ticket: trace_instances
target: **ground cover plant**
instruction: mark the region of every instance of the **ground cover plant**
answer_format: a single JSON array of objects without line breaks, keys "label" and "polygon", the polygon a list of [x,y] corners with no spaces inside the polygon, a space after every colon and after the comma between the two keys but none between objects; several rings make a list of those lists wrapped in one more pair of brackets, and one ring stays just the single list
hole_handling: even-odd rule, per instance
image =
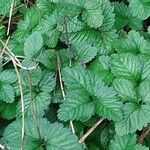
[{"label": "ground cover plant", "polygon": [[150,73],[150,0],[0,0],[0,149],[11,150],[150,150],[150,144]]}]

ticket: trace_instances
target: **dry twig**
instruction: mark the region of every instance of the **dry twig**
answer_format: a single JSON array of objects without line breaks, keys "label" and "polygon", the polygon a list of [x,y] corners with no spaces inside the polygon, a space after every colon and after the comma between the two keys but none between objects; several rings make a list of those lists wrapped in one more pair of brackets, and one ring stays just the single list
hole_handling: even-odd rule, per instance
[{"label": "dry twig", "polygon": [[148,128],[145,128],[140,136],[141,137],[139,137],[137,142],[140,144],[142,143],[145,138],[149,133],[150,131],[150,127],[146,127]]},{"label": "dry twig", "polygon": [[[57,64],[59,79],[60,85],[62,94],[64,101],[66,98],[66,97],[63,85],[61,73],[61,69],[60,64],[61,64],[58,52],[57,53]],[[73,134],[75,134],[75,131],[74,126],[72,121],[70,121],[70,126]]]},{"label": "dry twig", "polygon": [[11,23],[12,16],[13,12],[14,4],[14,0],[11,0],[11,4],[10,8],[9,19],[7,31],[7,37],[9,35]]},{"label": "dry twig", "polygon": [[90,134],[102,123],[104,119],[101,119],[92,127],[80,138],[78,142],[81,143],[83,143]]}]

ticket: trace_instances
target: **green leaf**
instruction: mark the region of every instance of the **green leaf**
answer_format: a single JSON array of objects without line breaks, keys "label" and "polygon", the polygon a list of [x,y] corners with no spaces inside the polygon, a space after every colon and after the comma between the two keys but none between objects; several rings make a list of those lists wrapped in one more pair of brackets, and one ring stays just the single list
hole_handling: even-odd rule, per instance
[{"label": "green leaf", "polygon": [[10,104],[8,103],[4,103],[4,107],[2,111],[0,113],[1,117],[8,120],[15,118],[16,110],[16,102]]},{"label": "green leaf", "polygon": [[145,63],[144,64],[142,72],[142,78],[143,80],[148,79],[150,79],[150,61],[148,61]]},{"label": "green leaf", "polygon": [[121,29],[127,25],[133,29],[137,30],[138,28],[138,30],[142,28],[142,21],[137,18],[134,17],[131,13],[128,6],[122,2],[121,3],[119,2],[113,2],[115,17],[115,28],[117,29]]},{"label": "green leaf", "polygon": [[139,144],[138,143],[135,147],[135,150],[149,150],[149,148],[141,145]]},{"label": "green leaf", "polygon": [[114,16],[115,17],[113,5],[112,7],[111,3],[107,0],[101,0],[101,7],[102,11],[103,19],[102,25],[100,26],[100,30],[105,32],[111,30],[112,29],[114,25],[115,20]]},{"label": "green leaf", "polygon": [[34,28],[39,22],[41,18],[41,13],[39,9],[37,9],[39,8],[33,5],[32,7],[28,8],[25,9],[24,19],[19,21],[18,24],[18,28],[24,30],[22,29],[30,30]]},{"label": "green leaf", "polygon": [[21,69],[20,72],[22,83],[24,86],[29,87],[30,83],[32,86],[36,86],[40,81],[42,77],[42,71],[40,67],[37,67],[37,68],[30,71],[25,70]]},{"label": "green leaf", "polygon": [[31,34],[26,40],[24,46],[24,52],[26,56],[26,57],[30,58],[34,58],[38,56],[43,45],[43,41],[42,36],[39,32],[35,32]]},{"label": "green leaf", "polygon": [[136,143],[136,138],[135,134],[132,135],[128,134],[130,135],[121,136],[117,136],[117,134],[114,138],[114,140],[111,140],[111,143],[109,147],[109,150],[134,150]]},{"label": "green leaf", "polygon": [[150,91],[149,93],[150,89],[150,80],[146,80],[142,82],[139,87],[139,94],[142,101],[149,104],[150,102]]},{"label": "green leaf", "polygon": [[109,85],[113,81],[114,77],[110,70],[110,57],[106,55],[107,56],[103,55],[101,56],[93,61],[92,61],[88,67],[88,69],[96,75],[102,79],[103,79],[104,82]]},{"label": "green leaf", "polygon": [[118,52],[128,52],[136,54],[140,53],[144,48],[146,44],[146,41],[143,36],[140,35],[139,32],[137,32],[133,30],[129,32],[126,39],[120,39],[115,42],[117,43],[114,43],[114,46]]},{"label": "green leaf", "polygon": [[[0,15],[8,15],[8,14],[10,10],[11,1],[9,0],[1,0],[0,5]],[[14,6],[18,5],[20,2],[21,1],[18,0],[14,1]]]},{"label": "green leaf", "polygon": [[[49,105],[51,101],[51,97],[49,93],[41,92],[38,93],[32,92],[32,94],[28,93],[25,95],[24,96],[24,104],[25,114],[28,118],[29,117],[33,116],[33,110],[34,112],[36,115],[36,116],[41,117],[44,115],[45,110],[49,109],[48,108],[48,104]],[[21,108],[22,110],[21,102],[19,101],[17,106],[16,115],[18,118],[21,117]]]},{"label": "green leaf", "polygon": [[138,80],[140,78],[141,74],[141,64],[139,60],[135,55],[129,53],[125,53],[123,54],[113,54],[111,57],[111,65],[112,73],[114,73],[114,75],[118,77],[122,77],[130,80]]},{"label": "green leaf", "polygon": [[116,131],[118,135],[123,136],[121,135],[126,135],[130,133],[134,133],[137,130],[142,130],[142,128],[147,126],[148,123],[150,123],[150,119],[149,117],[150,113],[149,109],[150,111],[150,106],[148,105],[140,105],[132,103],[126,103],[123,108],[124,113],[124,117],[122,121],[118,122],[115,126],[116,126]]},{"label": "green leaf", "polygon": [[38,57],[40,63],[42,64],[47,68],[51,70],[54,70],[56,67],[56,58],[57,60],[56,55],[56,51],[52,49],[48,49],[50,50],[44,50]]},{"label": "green leaf", "polygon": [[14,90],[12,86],[8,84],[1,82],[0,85],[0,100],[1,100],[8,103],[12,103],[14,100]]},{"label": "green leaf", "polygon": [[0,81],[6,83],[11,84],[15,82],[17,81],[15,80],[17,80],[15,71],[11,69],[9,69],[2,71],[0,74]]},{"label": "green leaf", "polygon": [[55,28],[53,29],[46,34],[44,35],[45,43],[49,48],[54,48],[56,46],[59,39],[60,33],[57,28]]},{"label": "green leaf", "polygon": [[94,47],[91,46],[93,45],[87,44],[82,45],[81,43],[76,43],[75,46],[75,50],[77,57],[76,55],[77,58],[75,59],[77,59],[82,63],[80,64],[85,63],[87,63],[93,59],[97,54],[97,52],[98,50]]},{"label": "green leaf", "polygon": [[115,40],[116,38],[117,40],[117,35],[115,30],[110,30],[107,32],[96,31],[93,29],[85,29],[74,33],[70,33],[69,38],[70,42],[73,43],[79,43],[83,44],[83,45],[88,43],[89,44],[93,45],[93,47],[95,47],[99,50],[98,53],[102,55],[111,54],[113,52],[113,48],[112,44]]},{"label": "green leaf", "polygon": [[54,75],[54,73],[50,72],[46,70],[47,71],[43,71],[42,77],[41,80],[40,80],[38,85],[41,91],[49,93],[54,89],[56,83]]},{"label": "green leaf", "polygon": [[143,20],[147,19],[150,15],[150,4],[149,0],[130,0],[129,6],[130,10],[134,17],[136,17],[142,20]]},{"label": "green leaf", "polygon": [[118,93],[118,95],[121,99],[122,100],[127,102],[127,101],[131,102],[129,101],[134,102],[138,102],[137,95],[136,87],[134,83],[126,79],[122,78],[117,78],[113,81],[113,85],[115,89]]},{"label": "green leaf", "polygon": [[[116,94],[112,88],[108,87],[104,87],[101,85],[100,84],[98,91],[98,95],[95,99],[94,97],[95,105],[96,113],[100,116],[101,116],[110,120],[112,120],[116,122],[117,121],[121,120],[123,118],[122,111],[122,103],[117,100],[116,95]],[[97,84],[99,84],[98,82]]]},{"label": "green leaf", "polygon": [[122,114],[121,107],[122,107],[121,103],[117,101],[116,96],[116,92],[111,88],[110,88],[103,83],[102,80],[87,70],[80,66],[77,66],[73,68],[65,68],[63,71],[63,78],[64,82],[68,89],[73,91],[76,90],[80,90],[88,94],[92,97],[95,104],[96,112],[98,115],[102,116],[111,120],[111,119],[116,121],[117,120],[122,119]]},{"label": "green leaf", "polygon": [[[70,130],[66,128],[64,128],[62,124],[57,123],[51,124],[45,119],[38,119],[39,127],[39,131],[44,144],[48,150],[61,150],[59,149],[68,150],[82,150],[82,149],[81,145],[77,142],[77,138],[76,135],[73,134],[72,135]],[[28,118],[28,119],[25,120],[25,127],[26,131],[24,144],[24,148],[25,150],[29,150],[34,149],[43,150],[43,144],[40,144],[41,141],[40,140],[38,134],[37,129],[35,125],[33,120]],[[7,146],[14,150],[19,150],[21,145],[21,122],[20,120],[16,120],[7,127],[4,132],[4,138],[7,142]]]},{"label": "green leaf", "polygon": [[76,92],[71,92],[67,93],[66,98],[63,103],[60,107],[59,112],[58,110],[58,115],[59,119],[64,121],[71,120],[78,120],[85,121],[89,119],[94,113],[94,105],[92,101],[92,99],[90,99],[89,95],[84,92],[80,91],[74,91]]},{"label": "green leaf", "polygon": [[86,1],[84,8],[85,6],[85,10],[83,12],[82,17],[83,21],[87,22],[88,25],[92,27],[97,28],[101,26],[102,24],[103,18],[102,11],[101,7],[98,7],[98,5],[101,5],[100,1],[95,2],[93,1]]}]

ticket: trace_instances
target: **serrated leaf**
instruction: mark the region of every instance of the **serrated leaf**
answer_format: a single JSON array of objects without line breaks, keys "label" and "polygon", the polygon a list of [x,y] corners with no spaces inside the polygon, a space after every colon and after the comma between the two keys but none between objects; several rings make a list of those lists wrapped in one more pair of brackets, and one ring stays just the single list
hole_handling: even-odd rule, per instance
[{"label": "serrated leaf", "polygon": [[92,99],[90,99],[89,95],[88,95],[81,91],[82,92],[78,91],[74,91],[76,92],[71,92],[67,93],[66,98],[58,111],[58,115],[59,119],[64,121],[71,120],[78,120],[85,121],[89,119],[94,113],[94,105],[92,101]]},{"label": "serrated leaf", "polygon": [[38,56],[43,45],[43,41],[42,36],[39,32],[35,32],[31,34],[26,40],[24,46],[24,52],[27,58],[34,58]]},{"label": "serrated leaf", "polygon": [[0,112],[1,117],[8,120],[15,118],[16,108],[16,102],[10,104],[9,103],[5,103],[4,106],[3,110]]},{"label": "serrated leaf", "polygon": [[122,53],[123,52],[128,52],[136,54],[141,52],[144,48],[146,44],[146,41],[143,36],[140,35],[139,32],[133,30],[129,32],[126,39],[120,39],[115,42],[117,43],[114,43],[114,47],[115,47],[117,51]]},{"label": "serrated leaf", "polygon": [[148,61],[145,63],[144,64],[142,72],[142,78],[143,80],[148,79],[150,79],[150,61]]},{"label": "serrated leaf", "polygon": [[[41,92],[37,93],[33,92],[34,93],[29,94],[31,93],[26,93],[28,94],[24,95],[24,104],[25,114],[28,118],[29,117],[33,116],[33,110],[34,112],[36,115],[36,116],[41,117],[44,115],[44,111],[48,108],[48,104],[49,105],[51,101],[51,97],[49,93]],[[17,107],[16,114],[16,116],[19,118],[21,115],[21,104],[19,100]]]},{"label": "serrated leaf", "polygon": [[47,68],[51,70],[54,70],[56,67],[56,51],[52,49],[48,49],[50,50],[46,50],[41,53],[38,58],[40,63],[42,64]]},{"label": "serrated leaf", "polygon": [[122,77],[130,80],[138,80],[140,78],[141,74],[141,64],[138,58],[134,55],[130,53],[124,53],[122,54],[113,54],[111,57],[111,70],[113,74],[114,72],[114,75],[118,77]]},{"label": "serrated leaf", "polygon": [[96,113],[100,116],[101,116],[110,120],[117,121],[121,120],[123,116],[122,117],[122,112],[121,107],[122,109],[122,103],[117,100],[116,95],[116,94],[112,88],[105,87],[101,87],[101,89],[98,89],[98,95],[100,95],[96,98],[94,98],[95,104]]},{"label": "serrated leaf", "polygon": [[103,18],[102,26],[101,24],[100,29],[101,31],[105,31],[105,32],[110,30],[113,26],[115,21],[115,18],[113,17],[115,17],[113,5],[112,7],[111,3],[107,0],[101,0],[101,6]]},{"label": "serrated leaf", "polygon": [[129,6],[130,10],[134,17],[136,17],[142,20],[143,20],[147,19],[150,15],[150,2],[147,0],[130,0]]},{"label": "serrated leaf", "polygon": [[121,103],[117,101],[116,96],[116,94],[112,88],[110,88],[103,83],[102,80],[90,72],[86,70],[82,67],[81,66],[77,66],[73,68],[65,68],[63,71],[63,79],[68,89],[73,91],[76,90],[81,90],[86,93],[93,97],[93,100],[95,104],[96,109],[96,113],[101,116],[102,116],[111,120],[111,119],[116,121],[117,120],[122,119],[122,115],[121,108],[122,107]]},{"label": "serrated leaf", "polygon": [[76,56],[77,54],[76,59],[80,60],[78,61],[82,63],[80,64],[84,63],[87,63],[93,59],[97,54],[97,50],[98,51],[95,47],[91,47],[93,46],[89,44],[85,44],[83,45],[79,43],[76,43],[75,46],[75,52],[77,53]]},{"label": "serrated leaf", "polygon": [[146,80],[142,82],[139,87],[139,94],[142,101],[149,104],[150,102],[150,80]]},{"label": "serrated leaf", "polygon": [[121,135],[119,136],[130,134],[128,133],[133,133],[137,130],[142,130],[142,128],[147,126],[148,123],[150,123],[150,119],[149,117],[150,113],[149,109],[150,111],[150,106],[148,105],[143,105],[145,104],[141,105],[132,103],[126,103],[123,108],[124,114],[124,119],[116,124],[116,129],[117,135]]},{"label": "serrated leaf", "polygon": [[9,69],[2,71],[0,74],[0,81],[6,83],[11,84],[15,82],[17,81],[15,80],[17,80],[15,71],[11,69]]},{"label": "serrated leaf", "polygon": [[107,56],[103,55],[101,56],[93,61],[92,61],[88,67],[91,71],[92,72],[96,75],[102,79],[103,79],[104,82],[109,85],[113,81],[114,77],[110,70],[110,57],[106,55]]},{"label": "serrated leaf", "polygon": [[118,95],[121,99],[121,100],[125,101],[138,102],[137,95],[136,87],[134,83],[126,79],[122,78],[117,78],[113,81],[113,85],[115,89],[118,93]]},{"label": "serrated leaf", "polygon": [[[32,86],[36,86],[40,81],[42,77],[42,71],[40,67],[37,67],[37,68],[30,71],[24,70],[22,68],[20,72],[22,83],[24,86],[29,87],[30,83]],[[31,66],[33,66],[32,64]]]},{"label": "serrated leaf", "polygon": [[134,17],[129,10],[129,7],[125,4],[123,2],[119,3],[121,2],[113,2],[115,17],[115,28],[117,29],[121,29],[127,25],[133,29],[137,30],[138,28],[138,30],[142,28],[142,21],[137,18]]},{"label": "serrated leaf", "polygon": [[97,48],[99,51],[97,52],[101,55],[104,55],[111,54],[113,50],[113,48],[112,44],[115,40],[117,37],[116,31],[114,30],[109,30],[108,32],[104,32],[104,33],[98,30],[98,31],[93,30],[91,29],[89,30],[85,29],[87,30],[82,30],[74,33],[70,33],[69,38],[70,42],[75,43],[87,44],[87,43],[93,45],[93,47]]},{"label": "serrated leaf", "polygon": [[41,14],[40,10],[38,9],[39,8],[33,5],[32,7],[28,8],[26,8],[24,16],[24,19],[19,21],[18,24],[18,28],[22,30],[24,29],[29,30],[33,29],[38,23],[40,20],[42,15]]},{"label": "serrated leaf", "polygon": [[47,71],[43,71],[43,74],[41,80],[40,80],[38,85],[41,91],[49,93],[54,89],[56,83],[54,75],[54,73]]},{"label": "serrated leaf", "polygon": [[95,2],[91,1],[87,1],[85,4],[85,6],[84,6],[86,10],[83,11],[82,18],[85,22],[87,22],[88,25],[92,27],[97,28],[101,26],[103,21],[103,18],[102,11],[101,7],[97,7],[99,6],[98,5],[100,6],[101,5],[100,2],[100,1]]},{"label": "serrated leaf", "polygon": [[136,142],[136,135],[134,134],[132,135],[128,134],[130,135],[121,136],[117,136],[117,134],[114,138],[114,140],[111,140],[110,147],[109,145],[109,150],[130,150],[135,148]]},{"label": "serrated leaf", "polygon": [[134,150],[149,150],[149,148],[141,145],[142,144],[137,144],[139,145],[136,145]]},{"label": "serrated leaf", "polygon": [[[81,145],[77,142],[77,137],[74,135],[70,133],[72,132],[68,129],[63,127],[63,125],[58,123],[52,124],[51,124],[45,119],[38,119],[39,127],[39,131],[41,135],[41,138],[44,139],[44,144],[48,150],[61,150],[59,149],[68,150],[82,150],[82,149]],[[18,150],[20,149],[21,141],[21,122],[20,120],[16,120],[5,129],[4,134],[4,138],[7,142],[7,146],[8,146],[12,149]],[[38,148],[36,149],[42,150],[43,148],[42,144],[39,143],[40,140],[38,135],[36,126],[35,125],[33,120],[28,118],[28,119],[25,120],[25,125],[26,131],[24,144],[24,148],[25,150],[29,149],[27,150]]]},{"label": "serrated leaf", "polygon": [[12,86],[8,84],[1,82],[0,85],[0,100],[1,100],[8,103],[12,103],[14,100],[14,90]]},{"label": "serrated leaf", "polygon": [[59,39],[60,33],[57,28],[55,28],[53,29],[46,34],[44,35],[45,43],[49,48],[54,48],[56,46]]}]

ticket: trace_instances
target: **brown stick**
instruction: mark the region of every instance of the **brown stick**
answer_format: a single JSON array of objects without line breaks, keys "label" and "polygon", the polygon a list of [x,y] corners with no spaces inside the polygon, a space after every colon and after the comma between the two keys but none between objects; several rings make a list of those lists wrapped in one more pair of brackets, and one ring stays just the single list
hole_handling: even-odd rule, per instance
[{"label": "brown stick", "polygon": [[8,27],[7,32],[7,37],[9,35],[11,22],[12,18],[13,11],[14,5],[14,0],[11,0],[10,12],[9,17]]},{"label": "brown stick", "polygon": [[137,141],[140,145],[149,133],[150,131],[150,127],[148,127],[144,129],[142,133],[138,139],[138,141]]},{"label": "brown stick", "polygon": [[78,142],[81,143],[83,143],[92,132],[102,123],[104,119],[101,119],[92,127],[80,138]]}]

